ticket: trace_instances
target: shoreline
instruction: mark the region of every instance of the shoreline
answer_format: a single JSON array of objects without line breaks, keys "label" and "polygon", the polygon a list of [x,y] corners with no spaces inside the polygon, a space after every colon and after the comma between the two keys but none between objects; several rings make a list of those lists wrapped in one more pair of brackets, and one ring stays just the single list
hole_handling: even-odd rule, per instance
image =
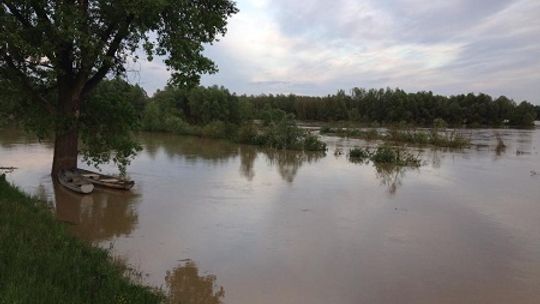
[{"label": "shoreline", "polygon": [[95,247],[71,235],[60,221],[56,220],[44,201],[31,197],[6,181],[5,175],[0,175],[0,248],[0,296],[2,303],[30,303],[38,301],[61,303],[161,303],[164,298],[160,290],[141,285],[125,275],[129,268],[113,258],[107,250]]}]

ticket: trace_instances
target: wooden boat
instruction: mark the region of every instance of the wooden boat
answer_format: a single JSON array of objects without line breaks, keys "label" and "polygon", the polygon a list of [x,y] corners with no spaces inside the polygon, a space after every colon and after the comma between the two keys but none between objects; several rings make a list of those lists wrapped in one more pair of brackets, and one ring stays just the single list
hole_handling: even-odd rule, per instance
[{"label": "wooden boat", "polygon": [[111,176],[98,173],[87,170],[81,169],[74,169],[77,174],[78,174],[83,178],[95,185],[105,187],[124,190],[130,190],[134,185],[134,181],[122,179],[118,177]]},{"label": "wooden boat", "polygon": [[62,186],[75,192],[83,194],[87,194],[91,193],[94,189],[94,185],[84,178],[79,175],[76,171],[72,170],[62,170],[58,175],[58,180]]}]

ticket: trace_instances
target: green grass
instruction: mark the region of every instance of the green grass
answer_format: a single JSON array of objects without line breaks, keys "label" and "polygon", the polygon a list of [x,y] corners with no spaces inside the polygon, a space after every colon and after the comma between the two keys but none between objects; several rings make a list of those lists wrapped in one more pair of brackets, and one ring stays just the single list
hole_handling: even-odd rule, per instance
[{"label": "green grass", "polygon": [[70,235],[62,224],[56,221],[43,202],[28,196],[7,182],[2,174],[0,180],[0,303],[53,303],[57,304],[66,303],[159,303],[163,301],[162,295],[158,291],[138,285],[124,275],[126,267],[114,261],[107,251],[89,245]]}]

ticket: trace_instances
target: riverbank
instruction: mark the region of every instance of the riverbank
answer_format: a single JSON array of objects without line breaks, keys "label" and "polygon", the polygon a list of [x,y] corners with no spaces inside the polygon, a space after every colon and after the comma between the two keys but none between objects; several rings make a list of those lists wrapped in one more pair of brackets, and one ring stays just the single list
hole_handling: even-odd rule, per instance
[{"label": "riverbank", "polygon": [[124,276],[125,267],[115,261],[106,250],[90,246],[70,235],[62,224],[56,221],[44,202],[31,198],[7,182],[4,175],[0,178],[0,303],[89,303],[159,303],[163,299],[159,292],[139,285]]}]

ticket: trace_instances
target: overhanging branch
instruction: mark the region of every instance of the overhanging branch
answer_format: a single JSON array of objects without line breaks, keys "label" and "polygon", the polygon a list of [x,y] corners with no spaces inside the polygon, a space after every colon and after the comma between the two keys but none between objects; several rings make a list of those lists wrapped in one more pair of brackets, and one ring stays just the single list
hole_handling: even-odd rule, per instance
[{"label": "overhanging branch", "polygon": [[124,25],[118,31],[111,42],[104,56],[105,60],[103,62],[101,66],[97,71],[86,83],[83,88],[82,93],[83,98],[87,96],[108,73],[112,67],[114,59],[114,57],[120,46],[122,41],[126,38],[129,33],[129,27],[134,17],[130,14],[126,19]]},{"label": "overhanging branch", "polygon": [[4,1],[6,0],[2,1],[9,9],[11,14],[25,27],[28,28],[33,28],[33,26],[30,21],[24,18],[24,17],[17,9],[13,4],[8,1]]},{"label": "overhanging branch", "polygon": [[28,78],[25,73],[20,70],[15,64],[12,59],[9,55],[5,55],[4,57],[8,70],[18,78],[24,89],[28,91],[32,97],[33,100],[44,105],[47,111],[51,114],[55,113],[54,107],[49,103],[49,101],[42,96],[36,91]]}]

